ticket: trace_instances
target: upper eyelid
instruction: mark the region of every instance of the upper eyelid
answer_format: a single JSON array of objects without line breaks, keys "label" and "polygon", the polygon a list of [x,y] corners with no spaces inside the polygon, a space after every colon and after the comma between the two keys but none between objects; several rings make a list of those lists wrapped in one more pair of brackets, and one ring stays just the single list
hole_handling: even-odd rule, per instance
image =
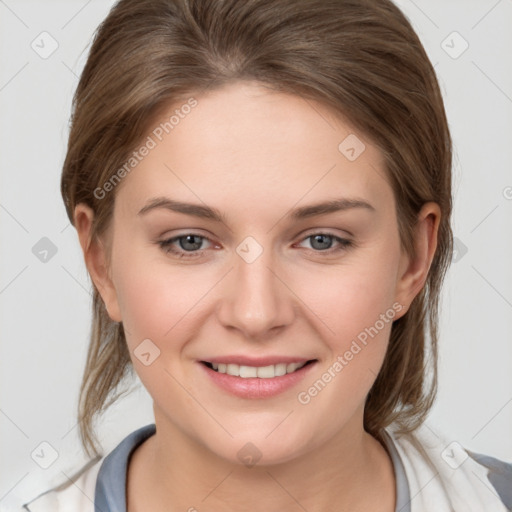
[{"label": "upper eyelid", "polygon": [[198,233],[199,232],[189,231],[191,232],[187,232],[180,234],[172,236],[164,237],[159,241],[162,242],[174,242],[182,238],[184,238],[191,235],[194,236],[207,240],[211,243],[216,243],[209,236]]},{"label": "upper eyelid", "polygon": [[[335,236],[341,238],[350,238],[355,236],[347,230],[340,230],[341,232],[336,232],[336,228],[308,228],[293,238],[299,237],[306,238],[315,234],[326,234],[334,237]],[[167,241],[187,236],[188,235],[192,235],[207,239],[213,241],[209,235],[202,234],[200,229],[196,230],[196,228],[191,228],[187,231],[184,231],[179,234],[171,236],[165,236],[161,237],[163,241]]]}]

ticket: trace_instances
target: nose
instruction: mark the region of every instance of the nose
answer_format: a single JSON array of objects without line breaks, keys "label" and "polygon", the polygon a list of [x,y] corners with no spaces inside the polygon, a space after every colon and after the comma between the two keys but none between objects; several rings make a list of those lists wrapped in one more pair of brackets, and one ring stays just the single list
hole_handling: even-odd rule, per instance
[{"label": "nose", "polygon": [[225,328],[238,330],[246,340],[263,340],[273,335],[292,322],[295,314],[293,305],[294,295],[287,285],[285,273],[281,266],[277,264],[270,249],[265,249],[254,261],[235,254],[234,259],[234,267],[225,283],[218,311],[218,318]]}]

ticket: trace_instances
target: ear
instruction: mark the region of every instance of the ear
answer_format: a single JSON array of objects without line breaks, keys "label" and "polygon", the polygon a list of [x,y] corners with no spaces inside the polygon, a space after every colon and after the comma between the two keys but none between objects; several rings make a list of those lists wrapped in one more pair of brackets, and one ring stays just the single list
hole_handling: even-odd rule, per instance
[{"label": "ear", "polygon": [[420,291],[424,287],[428,274],[437,246],[437,237],[441,214],[440,209],[438,204],[434,202],[429,202],[424,204],[418,215],[416,225],[414,231],[414,255],[412,258],[403,251],[401,259],[395,296],[395,300],[404,307],[401,316],[407,312],[413,300]]},{"label": "ear", "polygon": [[91,230],[94,217],[94,211],[82,202],[75,207],[74,214],[74,224],[77,231],[85,262],[88,271],[105,304],[108,313],[111,319],[116,322],[121,322],[120,310],[114,285],[109,274],[109,267],[107,250],[102,240],[97,237],[91,240]]}]

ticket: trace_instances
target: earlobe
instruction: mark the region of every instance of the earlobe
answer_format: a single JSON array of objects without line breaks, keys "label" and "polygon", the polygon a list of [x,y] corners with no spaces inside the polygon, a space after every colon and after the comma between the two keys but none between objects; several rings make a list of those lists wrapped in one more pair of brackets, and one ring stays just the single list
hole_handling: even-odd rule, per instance
[{"label": "earlobe", "polygon": [[418,215],[417,223],[415,227],[414,236],[414,256],[410,257],[404,254],[401,263],[399,277],[396,290],[396,300],[404,306],[404,314],[408,309],[413,300],[424,286],[427,279],[429,270],[437,248],[437,237],[441,213],[438,203],[430,202],[424,204]]},{"label": "earlobe", "polygon": [[105,304],[105,306],[111,319],[117,322],[121,322],[121,318],[117,295],[113,282],[109,273],[109,268],[107,255],[107,251],[102,240],[96,237],[92,239],[91,232],[94,215],[93,210],[85,204],[81,203],[75,207],[74,216],[74,224],[77,231],[85,262],[88,271]]}]

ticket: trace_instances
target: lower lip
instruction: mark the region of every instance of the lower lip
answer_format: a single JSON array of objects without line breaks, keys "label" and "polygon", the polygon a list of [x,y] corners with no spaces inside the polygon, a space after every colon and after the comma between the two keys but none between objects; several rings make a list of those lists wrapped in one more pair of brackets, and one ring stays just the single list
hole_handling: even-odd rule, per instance
[{"label": "lower lip", "polygon": [[272,378],[244,378],[218,372],[210,368],[202,363],[198,363],[212,380],[216,384],[220,387],[236,396],[244,398],[267,398],[275,396],[291,388],[296,385],[309,374],[312,369],[316,364],[316,361],[306,365],[292,373]]}]

